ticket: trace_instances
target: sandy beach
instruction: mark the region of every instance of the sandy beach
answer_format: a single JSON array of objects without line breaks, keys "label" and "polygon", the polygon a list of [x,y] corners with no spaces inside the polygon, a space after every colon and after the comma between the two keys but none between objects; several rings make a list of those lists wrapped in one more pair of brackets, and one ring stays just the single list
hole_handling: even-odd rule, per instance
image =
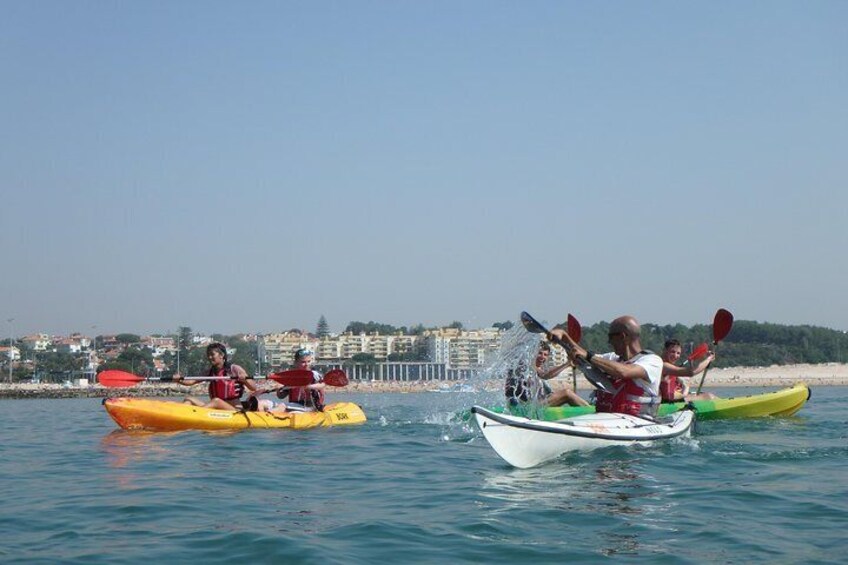
[{"label": "sandy beach", "polygon": [[[804,382],[811,386],[848,386],[848,364],[829,363],[814,365],[807,364],[763,367],[740,367],[711,369],[708,374],[704,390],[721,387],[786,387],[798,382]],[[0,398],[71,398],[88,397],[97,398],[121,396],[147,396],[170,397],[189,394],[189,388],[167,384],[144,384],[125,389],[107,388],[97,385],[78,387],[55,384],[11,384],[1,383],[0,388]],[[464,383],[453,381],[392,381],[388,382],[352,382],[345,388],[345,392],[362,393],[383,393],[387,392],[416,393],[445,389]],[[498,379],[473,383],[476,388],[491,391],[500,391],[504,383]],[[550,382],[555,389],[571,385],[571,373],[566,374]],[[578,377],[578,390],[587,391],[590,387],[586,380]],[[695,387],[700,380],[699,375],[692,380]],[[192,394],[198,394],[200,388],[196,387]]]}]

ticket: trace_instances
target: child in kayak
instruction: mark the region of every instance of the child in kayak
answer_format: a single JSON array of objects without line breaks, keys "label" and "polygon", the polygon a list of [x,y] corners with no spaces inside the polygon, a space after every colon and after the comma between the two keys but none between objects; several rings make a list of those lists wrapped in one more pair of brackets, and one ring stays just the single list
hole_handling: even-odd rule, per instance
[{"label": "child in kayak", "polygon": [[300,348],[294,354],[294,364],[292,369],[299,370],[312,370],[314,382],[304,387],[296,387],[280,386],[271,390],[277,390],[277,397],[283,400],[287,399],[288,406],[284,402],[266,411],[279,412],[285,412],[292,409],[304,411],[323,411],[325,403],[324,390],[326,386],[323,382],[323,375],[312,368],[314,361],[314,354],[310,349]]},{"label": "child in kayak", "polygon": [[[187,396],[183,401],[184,403],[207,408],[236,411],[242,409],[241,400],[245,388],[255,392],[257,387],[255,383],[241,366],[228,362],[226,347],[220,343],[212,343],[206,347],[206,355],[211,365],[207,373],[208,376],[227,377],[223,379],[208,381],[208,392],[211,399],[207,402],[197,397]],[[206,381],[185,379],[177,372],[173,378],[173,382],[191,386]]]},{"label": "child in kayak", "polygon": [[[513,406],[533,400],[547,406],[559,406],[567,403],[575,406],[588,405],[588,403],[574,392],[567,388],[554,392],[544,381],[555,377],[571,365],[570,361],[546,370],[544,366],[550,356],[551,350],[550,345],[546,342],[541,342],[535,359],[534,368],[535,375],[526,376],[526,366],[522,363],[515,369],[510,371],[505,384],[505,395],[509,404]],[[536,377],[542,380],[534,382]]]},{"label": "child in kayak", "polygon": [[682,347],[678,339],[669,339],[664,343],[662,379],[660,387],[660,391],[663,403],[698,400],[710,400],[717,397],[711,393],[704,393],[696,395],[688,395],[689,389],[688,382],[680,377],[690,377],[702,373],[715,358],[714,353],[709,352],[696,366],[693,361],[683,366],[676,365],[682,354]]}]

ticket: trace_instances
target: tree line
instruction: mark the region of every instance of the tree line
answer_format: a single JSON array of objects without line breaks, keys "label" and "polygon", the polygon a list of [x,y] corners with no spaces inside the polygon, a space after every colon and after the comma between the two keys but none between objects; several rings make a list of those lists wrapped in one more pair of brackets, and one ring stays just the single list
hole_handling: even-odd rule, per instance
[{"label": "tree line", "polygon": [[[786,325],[736,320],[728,336],[721,342],[714,365],[718,367],[745,366],[763,366],[807,363],[848,362],[848,333],[821,327],[805,325]],[[83,371],[87,365],[87,354],[24,351],[24,358],[35,363],[18,363],[14,368],[14,381],[30,379],[35,371],[43,378],[56,380],[73,371]],[[642,343],[645,348],[661,353],[665,341],[671,338],[679,339],[686,354],[699,344],[712,342],[712,325],[658,325],[647,323],[642,325]],[[166,376],[172,374],[178,366],[183,375],[203,375],[208,367],[204,347],[194,346],[191,327],[180,327],[177,333],[177,352],[164,354],[161,359],[167,367]],[[154,359],[151,351],[141,346],[141,338],[133,333],[118,334],[125,349],[114,359],[100,365],[97,370],[118,369],[144,376],[154,376]],[[226,344],[232,353],[230,361],[244,367],[250,375],[259,371],[257,345],[244,340],[243,335],[212,334],[212,339]],[[421,324],[409,327],[370,322],[350,322],[345,331],[388,334],[420,335],[424,330]],[[583,328],[581,345],[597,352],[608,351],[608,322],[600,322]],[[390,354],[389,361],[427,361],[425,352],[419,350]],[[378,360],[367,353],[359,353],[350,362],[374,363]],[[507,321],[492,325],[507,330],[514,324]],[[461,328],[461,323],[455,322],[453,326]],[[321,330],[327,330],[325,321]]]},{"label": "tree line", "polygon": [[[814,364],[832,362],[844,363],[848,358],[848,333],[827,328],[805,325],[785,325],[738,320],[733,325],[730,333],[719,345],[714,366],[721,367],[744,366],[762,366],[796,364]],[[666,340],[674,338],[682,343],[685,355],[700,343],[707,342],[712,350],[712,326],[700,324],[689,327],[681,324],[671,325],[656,325],[648,323],[642,325],[642,346],[658,353],[662,351]],[[582,345],[597,352],[609,350],[608,339],[609,323],[603,322],[583,328]]]}]

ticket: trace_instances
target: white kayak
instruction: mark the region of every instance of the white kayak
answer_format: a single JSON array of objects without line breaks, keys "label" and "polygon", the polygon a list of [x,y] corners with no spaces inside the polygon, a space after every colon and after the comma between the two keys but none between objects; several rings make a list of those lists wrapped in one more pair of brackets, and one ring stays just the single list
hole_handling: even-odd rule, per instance
[{"label": "white kayak", "polygon": [[475,405],[471,410],[483,435],[499,456],[512,466],[519,468],[529,468],[557,458],[572,450],[589,450],[602,447],[660,440],[689,435],[694,421],[694,413],[690,410],[683,410],[660,419],[654,420],[625,414],[611,413],[596,413],[577,416],[555,421],[543,421],[493,412]]}]

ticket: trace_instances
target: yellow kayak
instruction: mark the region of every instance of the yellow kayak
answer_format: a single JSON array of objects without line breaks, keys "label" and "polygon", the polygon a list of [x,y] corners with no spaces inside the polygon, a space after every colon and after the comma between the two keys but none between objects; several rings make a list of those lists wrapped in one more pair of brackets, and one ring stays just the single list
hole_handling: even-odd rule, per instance
[{"label": "yellow kayak", "polygon": [[154,400],[134,398],[111,398],[103,401],[104,407],[111,418],[122,428],[128,430],[166,431],[195,430],[228,430],[281,428],[298,430],[320,427],[360,424],[366,422],[366,416],[358,405],[348,402],[328,404],[323,412],[294,412],[282,414],[274,414],[259,412],[226,411],[199,407],[171,401]]},{"label": "yellow kayak", "polygon": [[[771,417],[786,417],[794,415],[802,408],[810,397],[810,388],[804,383],[798,383],[790,387],[771,392],[755,394],[741,397],[717,398],[713,400],[698,400],[691,402],[699,421],[717,419]],[[513,415],[531,417],[539,420],[554,421],[595,412],[594,406],[567,406],[538,408],[531,405],[520,405],[515,407],[490,409],[496,412],[507,412]],[[658,415],[662,417],[683,409],[689,403],[677,402],[660,404]]]}]

